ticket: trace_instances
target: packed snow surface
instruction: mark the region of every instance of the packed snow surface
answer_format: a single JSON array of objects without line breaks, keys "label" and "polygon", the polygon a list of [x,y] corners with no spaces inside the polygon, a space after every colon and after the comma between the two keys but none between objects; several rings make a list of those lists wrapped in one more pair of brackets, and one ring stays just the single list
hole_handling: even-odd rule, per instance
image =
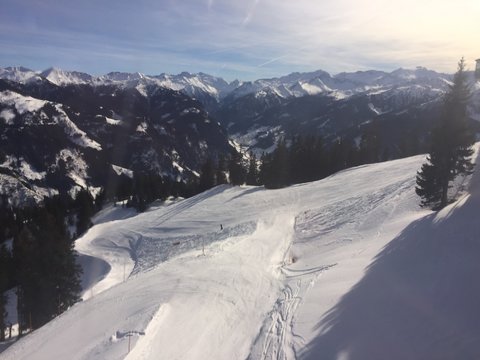
[{"label": "packed snow surface", "polygon": [[84,300],[61,316],[17,342],[0,355],[2,359],[363,359],[480,359],[480,313],[479,256],[480,252],[478,210],[480,199],[480,175],[472,178],[470,192],[438,214],[419,209],[415,192],[415,174],[426,157],[417,157],[365,166],[343,171],[324,180],[277,190],[268,190],[258,187],[218,187],[191,198],[154,207],[138,215],[120,207],[109,207],[97,216],[94,226],[75,244],[78,252],[100,259],[90,262],[98,271],[87,268],[86,274],[95,280],[86,283]]}]

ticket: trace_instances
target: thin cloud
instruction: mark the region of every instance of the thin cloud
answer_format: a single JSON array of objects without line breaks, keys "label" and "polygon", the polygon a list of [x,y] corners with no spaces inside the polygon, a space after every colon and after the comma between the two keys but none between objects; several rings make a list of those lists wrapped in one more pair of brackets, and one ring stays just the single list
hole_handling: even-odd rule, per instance
[{"label": "thin cloud", "polygon": [[203,0],[167,1],[141,0],[137,2],[85,1],[71,3],[67,6],[52,0],[7,3],[0,14],[0,43],[2,47],[0,66],[31,64],[35,58],[63,67],[71,65],[74,57],[79,70],[96,73],[105,68],[129,69],[138,66],[135,71],[151,73],[189,71],[217,72],[228,78],[241,77],[248,79],[276,76],[295,71],[309,71],[321,69],[334,73],[344,71],[381,67],[385,70],[421,65],[437,70],[453,72],[458,58],[464,55],[468,61],[479,57],[480,51],[477,42],[480,7],[478,0],[460,0],[454,5],[448,0],[425,1],[409,0],[398,2],[379,0],[295,0],[251,0],[247,2],[233,2],[225,0]]},{"label": "thin cloud", "polygon": [[259,2],[259,0],[253,0],[251,4],[248,9],[247,13],[242,23],[243,26],[247,25],[252,19],[255,13],[255,11]]},{"label": "thin cloud", "polygon": [[279,56],[275,58],[269,60],[263,63],[258,65],[258,67],[263,67],[270,64],[280,60],[287,57],[289,55],[281,55],[283,56]]}]

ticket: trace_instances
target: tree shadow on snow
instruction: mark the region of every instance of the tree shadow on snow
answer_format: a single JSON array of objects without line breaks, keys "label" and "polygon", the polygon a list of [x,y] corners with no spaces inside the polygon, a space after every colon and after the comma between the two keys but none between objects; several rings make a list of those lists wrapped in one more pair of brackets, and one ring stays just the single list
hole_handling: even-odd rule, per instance
[{"label": "tree shadow on snow", "polygon": [[100,281],[109,273],[111,268],[109,264],[105,261],[99,258],[94,257],[83,254],[78,254],[76,262],[81,266],[82,270],[81,283],[81,287],[83,292],[92,287]]},{"label": "tree shadow on snow", "polygon": [[259,191],[265,190],[266,189],[262,186],[257,186],[246,190],[228,200],[227,202],[230,202],[250,194],[255,193]]},{"label": "tree shadow on snow", "polygon": [[368,268],[364,276],[324,317],[316,326],[318,334],[299,355],[299,359],[340,359],[344,360],[409,359],[480,359],[480,193],[480,174],[475,174],[471,184],[471,195],[460,205],[453,205],[440,213],[427,216],[411,224],[382,250]]}]

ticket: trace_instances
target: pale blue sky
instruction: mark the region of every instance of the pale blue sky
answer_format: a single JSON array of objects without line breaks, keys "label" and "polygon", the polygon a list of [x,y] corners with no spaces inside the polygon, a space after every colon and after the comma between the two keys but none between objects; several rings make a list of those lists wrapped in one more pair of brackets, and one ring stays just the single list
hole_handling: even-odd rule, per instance
[{"label": "pale blue sky", "polygon": [[22,65],[38,71],[53,66],[68,70],[77,70],[99,75],[111,71],[140,72],[150,74],[189,72],[204,72],[231,80],[237,78],[245,80],[278,76],[297,71],[301,72],[322,69],[331,73],[368,69],[391,70],[401,67],[424,66],[438,71],[454,72],[459,58],[464,55],[471,69],[474,59],[480,57],[480,1],[476,0],[327,0],[254,0],[231,1],[209,0],[74,0],[0,0],[0,67]]}]

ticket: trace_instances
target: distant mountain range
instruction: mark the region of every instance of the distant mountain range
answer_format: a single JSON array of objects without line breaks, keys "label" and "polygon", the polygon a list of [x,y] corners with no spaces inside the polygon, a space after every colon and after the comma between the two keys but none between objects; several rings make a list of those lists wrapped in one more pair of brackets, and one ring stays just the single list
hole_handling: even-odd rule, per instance
[{"label": "distant mountain range", "polygon": [[271,93],[283,98],[298,97],[309,95],[327,94],[338,99],[342,99],[360,93],[371,93],[376,92],[399,85],[409,86],[415,84],[434,89],[442,89],[449,83],[452,75],[440,73],[420,67],[414,70],[399,69],[389,73],[375,70],[346,73],[340,73],[333,76],[322,70],[306,73],[294,73],[277,78],[243,82],[236,80],[229,83],[221,78],[202,73],[194,74],[184,72],[177,75],[162,74],[158,75],[148,75],[137,73],[112,72],[101,76],[93,76],[89,74],[75,71],[67,71],[55,68],[50,68],[41,72],[32,70],[22,67],[7,67],[0,70],[0,78],[26,84],[44,79],[58,86],[77,84],[87,84],[96,86],[107,85],[120,85],[124,87],[132,87],[144,93],[144,86],[153,84],[182,92],[192,97],[201,97],[207,94],[219,102],[226,97],[237,98],[250,94],[261,94]]},{"label": "distant mountain range", "polygon": [[[16,193],[16,202],[37,201],[45,195],[87,187],[93,192],[106,184],[112,177],[130,174],[134,171],[147,171],[178,179],[197,176],[201,162],[207,158],[230,152],[236,147],[259,154],[273,149],[278,139],[295,135],[321,135],[327,145],[341,137],[356,141],[374,123],[386,147],[394,153],[408,136],[424,141],[438,114],[442,94],[448,89],[452,76],[419,67],[413,70],[401,69],[389,72],[371,70],[331,75],[321,70],[308,73],[293,73],[283,77],[244,82],[238,81],[229,82],[204,73],[192,74],[185,72],[177,75],[110,72],[101,76],[52,68],[40,72],[21,67],[7,67],[0,70],[0,193]],[[480,85],[474,82],[472,74],[473,99],[470,114],[473,120],[480,120]]]}]

